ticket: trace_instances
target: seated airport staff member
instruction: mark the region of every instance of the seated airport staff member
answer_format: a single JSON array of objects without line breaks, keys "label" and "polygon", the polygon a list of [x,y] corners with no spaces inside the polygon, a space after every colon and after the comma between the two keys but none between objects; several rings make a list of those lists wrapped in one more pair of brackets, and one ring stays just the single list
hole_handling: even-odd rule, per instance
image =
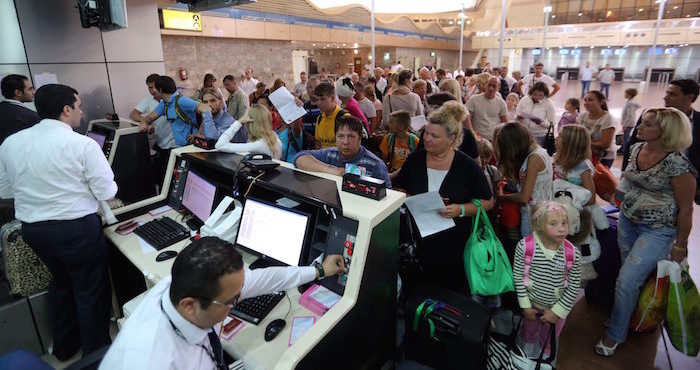
[{"label": "seated airport staff member", "polygon": [[33,102],[35,92],[31,81],[25,76],[15,74],[11,74],[4,77],[0,84],[2,95],[7,99],[0,103],[0,145],[9,136],[21,130],[32,126],[41,120],[39,115],[21,103]]},{"label": "seated airport staff member", "polygon": [[[169,159],[171,149],[177,147],[174,139],[172,130],[164,117],[160,117],[153,122],[155,142],[152,149],[157,153],[153,160],[153,171],[157,184],[162,184]],[[155,85],[156,80],[160,77],[158,74],[150,74],[146,79],[149,95],[142,99],[131,112],[129,117],[136,122],[141,122],[145,116],[153,112],[160,102],[160,97]]]},{"label": "seated airport staff member", "polygon": [[108,269],[107,251],[100,217],[96,213],[99,202],[113,198],[117,191],[114,175],[101,149],[93,139],[72,131],[81,125],[81,102],[77,92],[66,85],[50,84],[41,87],[36,94],[36,108],[42,120],[31,128],[23,130],[9,137],[0,147],[0,198],[15,198],[16,218],[22,221],[22,237],[46,265],[53,276],[49,289],[49,305],[51,309],[53,344],[53,353],[61,362],[70,358],[82,347],[84,356],[110,343],[109,326],[111,296]]},{"label": "seated airport staff member", "polygon": [[187,137],[197,131],[196,112],[201,113],[210,109],[208,105],[204,103],[200,103],[188,97],[181,96],[177,89],[175,82],[170,76],[161,76],[156,79],[155,86],[161,100],[154,110],[147,116],[141,119],[139,129],[142,132],[152,132],[153,130],[151,123],[161,116],[165,116],[170,125],[176,145],[181,146],[187,145]]},{"label": "seated airport staff member", "polygon": [[[239,121],[235,121],[220,137],[214,147],[219,151],[233,153],[248,153],[266,154],[275,159],[280,159],[282,143],[276,133],[272,129],[272,117],[269,110],[262,104],[255,103],[249,110],[247,114]],[[248,142],[242,143],[234,143],[230,140],[243,128],[243,124],[247,124]]]},{"label": "seated airport staff member", "polygon": [[338,119],[335,128],[336,147],[317,150],[303,151],[297,154],[293,162],[296,167],[303,170],[328,173],[340,176],[344,175],[347,163],[359,166],[364,171],[366,176],[384,180],[387,188],[391,188],[391,181],[386,166],[383,161],[362,146],[361,143],[363,124],[360,120],[352,116],[343,116]]},{"label": "seated airport staff member", "polygon": [[[204,110],[202,113],[202,124],[200,128],[200,132],[198,136],[204,137],[207,139],[217,139],[236,121],[228,112],[224,110],[223,99],[217,89],[211,88],[204,88],[202,92],[203,94],[203,102],[209,104],[210,111]],[[230,141],[234,143],[243,143],[247,142],[247,131],[243,128],[239,129]]]},{"label": "seated airport staff member", "polygon": [[[239,300],[279,291],[285,291],[317,279],[342,274],[345,269],[341,255],[328,255],[321,265],[298,267],[274,267],[251,270],[244,267],[241,255],[233,245],[216,237],[204,237],[184,248],[176,258],[171,269],[171,276],[163,279],[150,290],[141,303],[127,321],[102,361],[100,368],[105,370],[160,369],[228,369],[223,363],[223,354],[219,336],[221,323]],[[262,343],[264,330],[260,330],[259,339]]]}]

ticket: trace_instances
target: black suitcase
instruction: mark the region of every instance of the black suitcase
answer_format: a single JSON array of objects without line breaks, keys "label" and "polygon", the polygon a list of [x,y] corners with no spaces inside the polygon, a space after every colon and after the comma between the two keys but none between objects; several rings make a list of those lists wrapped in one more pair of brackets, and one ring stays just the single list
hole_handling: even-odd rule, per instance
[{"label": "black suitcase", "polygon": [[490,317],[487,308],[463,295],[432,285],[424,285],[416,288],[406,301],[405,308],[406,333],[404,343],[405,357],[435,369],[482,369],[486,368],[487,345],[490,329]]},{"label": "black suitcase", "polygon": [[601,247],[601,254],[599,258],[593,262],[593,266],[597,274],[597,278],[588,282],[585,291],[586,304],[592,304],[599,305],[608,310],[612,310],[613,307],[616,282],[622,263],[617,238],[617,214],[612,214],[607,216],[610,223],[610,228],[606,230],[597,230],[596,235]]}]

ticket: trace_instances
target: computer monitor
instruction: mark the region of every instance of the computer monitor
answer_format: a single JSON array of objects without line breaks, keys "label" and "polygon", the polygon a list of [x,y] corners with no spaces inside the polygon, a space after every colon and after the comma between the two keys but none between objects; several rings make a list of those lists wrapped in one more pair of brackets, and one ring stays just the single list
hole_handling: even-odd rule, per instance
[{"label": "computer monitor", "polygon": [[101,149],[102,148],[103,148],[106,138],[106,135],[97,133],[93,131],[91,131],[87,133],[87,136],[91,138],[97,142]]},{"label": "computer monitor", "polygon": [[295,266],[299,264],[306,236],[309,216],[300,212],[248,198],[245,202],[238,232],[236,244],[245,248],[250,251],[263,257],[262,260],[271,259],[287,265]]},{"label": "computer monitor", "polygon": [[196,217],[200,221],[205,222],[210,216],[213,208],[216,191],[216,186],[195,172],[190,170],[188,172],[182,198],[182,205]]}]

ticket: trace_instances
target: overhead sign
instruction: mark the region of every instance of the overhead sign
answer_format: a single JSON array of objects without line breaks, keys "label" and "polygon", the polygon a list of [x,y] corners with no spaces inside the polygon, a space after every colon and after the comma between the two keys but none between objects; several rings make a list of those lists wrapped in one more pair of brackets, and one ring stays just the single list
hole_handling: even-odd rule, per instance
[{"label": "overhead sign", "polygon": [[162,9],[163,21],[163,27],[166,29],[173,29],[202,32],[202,28],[201,13],[179,11],[167,9]]}]

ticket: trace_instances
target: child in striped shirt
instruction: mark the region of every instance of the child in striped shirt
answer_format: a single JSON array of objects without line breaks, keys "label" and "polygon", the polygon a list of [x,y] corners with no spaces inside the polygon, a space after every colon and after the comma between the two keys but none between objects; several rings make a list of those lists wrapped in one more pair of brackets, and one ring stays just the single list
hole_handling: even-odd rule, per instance
[{"label": "child in striped shirt", "polygon": [[513,274],[519,304],[523,311],[523,319],[519,335],[520,345],[529,357],[538,358],[543,345],[545,349],[545,354],[549,356],[550,348],[549,341],[550,325],[555,325],[557,342],[567,316],[575,303],[579,288],[581,271],[581,256],[579,250],[566,240],[569,229],[567,213],[561,204],[550,201],[541,201],[533,207],[531,221],[533,232],[518,242],[515,252]]}]

